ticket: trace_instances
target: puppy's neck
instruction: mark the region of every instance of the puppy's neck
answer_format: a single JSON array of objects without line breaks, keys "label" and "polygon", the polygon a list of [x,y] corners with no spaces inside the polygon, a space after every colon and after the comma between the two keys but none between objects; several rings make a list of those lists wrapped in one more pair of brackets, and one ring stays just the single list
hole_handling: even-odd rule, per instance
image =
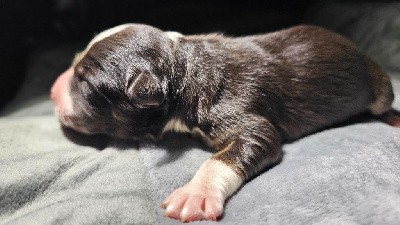
[{"label": "puppy's neck", "polygon": [[220,35],[196,36],[181,36],[176,43],[176,47],[174,56],[173,71],[171,79],[172,98],[178,105],[172,104],[174,108],[171,109],[174,116],[179,118],[189,125],[197,126],[197,123],[201,121],[201,115],[205,115],[214,103],[219,91],[222,87],[223,73],[220,68],[224,67],[223,57],[219,57],[215,55],[216,51],[220,53],[222,49],[217,47],[223,42],[223,37]]}]

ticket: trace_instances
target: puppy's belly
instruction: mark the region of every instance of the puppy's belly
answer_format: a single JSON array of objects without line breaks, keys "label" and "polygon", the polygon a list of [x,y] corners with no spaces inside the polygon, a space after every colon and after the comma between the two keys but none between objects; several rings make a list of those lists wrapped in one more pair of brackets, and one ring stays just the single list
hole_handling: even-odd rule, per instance
[{"label": "puppy's belly", "polygon": [[[366,111],[369,105],[373,101],[372,91],[368,84],[362,80],[350,79],[347,81],[355,85],[349,86],[332,84],[326,82],[325,86],[319,86],[315,84],[309,84],[303,88],[309,90],[296,96],[292,96],[283,100],[284,113],[279,116],[277,127],[291,140],[296,139],[335,124],[345,121],[351,117]],[[342,83],[346,83],[346,79],[343,79]],[[322,77],[322,81],[327,78]]]},{"label": "puppy's belly", "polygon": [[206,135],[199,127],[195,127],[191,129],[181,120],[176,118],[172,118],[174,119],[169,120],[164,127],[162,133],[173,131],[173,132],[184,133],[190,133],[192,136],[201,140],[210,147],[217,148],[221,143],[220,139],[216,138],[212,138]]}]

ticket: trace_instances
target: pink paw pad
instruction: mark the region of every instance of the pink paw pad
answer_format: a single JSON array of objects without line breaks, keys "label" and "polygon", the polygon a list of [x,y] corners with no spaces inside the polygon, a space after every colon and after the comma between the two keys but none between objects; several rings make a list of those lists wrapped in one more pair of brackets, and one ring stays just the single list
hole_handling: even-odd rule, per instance
[{"label": "pink paw pad", "polygon": [[223,209],[226,198],[232,195],[240,186],[243,182],[242,178],[237,175],[231,168],[223,163],[213,159],[209,159],[203,163],[195,175],[189,183],[182,187],[176,190],[163,202],[162,207],[165,208],[165,216],[186,222],[202,220],[216,220],[220,218],[223,213]]},{"label": "pink paw pad", "polygon": [[202,185],[193,185],[189,183],[183,187],[176,190],[163,202],[162,207],[166,209],[165,212],[165,216],[172,218],[181,220],[182,222],[186,222],[202,220],[216,220],[222,215],[223,211],[223,205],[224,203],[222,198],[218,196],[219,190],[215,190],[208,188],[202,187]]}]

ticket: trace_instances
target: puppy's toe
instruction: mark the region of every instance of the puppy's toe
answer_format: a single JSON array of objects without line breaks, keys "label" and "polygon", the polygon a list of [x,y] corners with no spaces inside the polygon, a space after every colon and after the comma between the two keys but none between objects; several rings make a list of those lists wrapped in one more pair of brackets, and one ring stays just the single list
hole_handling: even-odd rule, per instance
[{"label": "puppy's toe", "polygon": [[208,220],[213,220],[215,221],[222,215],[223,211],[223,202],[219,201],[218,199],[212,198],[209,198],[205,199],[204,209],[205,213],[205,218]]},{"label": "puppy's toe", "polygon": [[165,211],[164,215],[168,217],[176,219],[180,219],[181,217],[181,213],[186,201],[187,201],[188,196],[182,195],[177,194],[176,191],[177,192],[180,190],[176,190],[173,194],[171,194],[168,198],[162,205],[163,208],[165,208]]},{"label": "puppy's toe", "polygon": [[178,219],[184,222],[196,221],[201,220],[217,220],[219,216],[223,213],[223,199],[214,194],[219,191],[216,190],[206,189],[200,185],[193,185],[189,183],[183,187],[178,189],[171,194],[164,202],[162,206],[166,208],[165,215],[171,218]]},{"label": "puppy's toe", "polygon": [[243,181],[231,168],[216,160],[210,159],[203,163],[191,181],[184,186],[175,191],[166,199],[162,205],[162,207],[166,209],[165,215],[172,218],[179,219],[184,222],[203,220],[217,220],[223,213],[223,208],[226,198],[230,196],[239,188]]},{"label": "puppy's toe", "polygon": [[204,218],[204,214],[203,210],[204,206],[204,199],[200,196],[190,196],[186,202],[183,209],[182,208],[181,216],[180,220],[183,222],[196,221],[205,219]]}]

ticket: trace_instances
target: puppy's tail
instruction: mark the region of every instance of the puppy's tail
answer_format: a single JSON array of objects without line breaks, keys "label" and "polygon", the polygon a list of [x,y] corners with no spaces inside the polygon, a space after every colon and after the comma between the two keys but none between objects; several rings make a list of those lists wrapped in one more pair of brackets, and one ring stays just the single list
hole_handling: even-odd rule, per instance
[{"label": "puppy's tail", "polygon": [[400,112],[396,110],[392,109],[380,116],[379,117],[380,120],[392,126],[400,128]]}]

